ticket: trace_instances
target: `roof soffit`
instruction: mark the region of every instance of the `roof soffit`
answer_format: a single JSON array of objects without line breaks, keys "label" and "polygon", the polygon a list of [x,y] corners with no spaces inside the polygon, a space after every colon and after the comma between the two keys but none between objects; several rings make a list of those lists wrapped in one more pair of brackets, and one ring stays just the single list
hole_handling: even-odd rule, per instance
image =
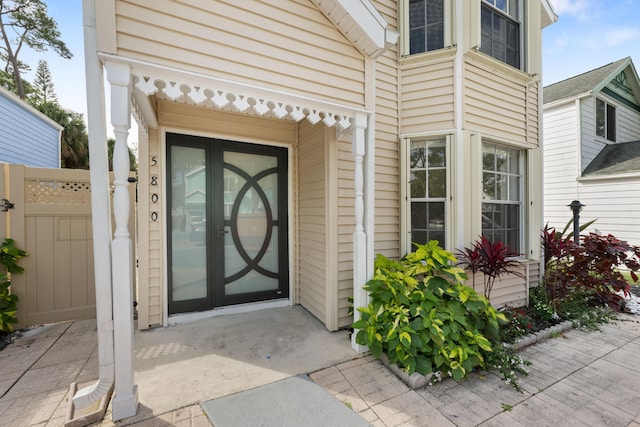
[{"label": "roof soffit", "polygon": [[311,0],[322,12],[343,34],[359,50],[372,58],[376,58],[398,42],[398,33],[390,30],[386,21],[369,0]]},{"label": "roof soffit", "polygon": [[541,0],[543,15],[541,24],[543,29],[544,28],[554,23],[558,20],[558,16],[555,12],[551,3],[550,0]]}]

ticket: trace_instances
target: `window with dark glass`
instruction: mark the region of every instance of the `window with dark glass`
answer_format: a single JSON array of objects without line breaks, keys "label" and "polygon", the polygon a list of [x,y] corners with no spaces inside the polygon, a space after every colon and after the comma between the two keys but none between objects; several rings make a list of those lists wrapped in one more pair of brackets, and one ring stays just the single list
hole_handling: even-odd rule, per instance
[{"label": "window with dark glass", "polygon": [[444,47],[444,0],[409,0],[409,35],[410,43],[409,54],[415,54],[440,49]]},{"label": "window with dark glass", "polygon": [[602,100],[597,98],[596,101],[596,135],[607,139],[614,142],[616,141],[616,111],[615,107]]},{"label": "window with dark glass", "polygon": [[483,179],[482,183],[483,191],[482,214],[482,235],[493,242],[502,241],[514,252],[521,252],[522,178],[521,151],[507,148],[494,144],[483,143]]},{"label": "window with dark glass", "polygon": [[481,6],[481,42],[480,51],[516,68],[520,69],[520,28],[518,0],[483,0]]},{"label": "window with dark glass", "polygon": [[436,139],[412,140],[410,144],[410,187],[411,209],[411,238],[413,243],[424,244],[431,240],[437,240],[441,246],[445,247],[446,218],[445,213],[446,189],[446,169],[447,165],[446,152],[446,144],[444,138]]}]

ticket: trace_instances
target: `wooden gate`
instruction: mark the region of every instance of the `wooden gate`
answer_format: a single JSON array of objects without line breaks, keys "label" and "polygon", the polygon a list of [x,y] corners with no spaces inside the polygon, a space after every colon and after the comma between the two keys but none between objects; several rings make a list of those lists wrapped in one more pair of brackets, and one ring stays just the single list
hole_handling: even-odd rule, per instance
[{"label": "wooden gate", "polygon": [[[12,276],[12,292],[19,297],[16,329],[42,324],[95,317],[95,296],[90,179],[88,170],[55,169],[35,168],[18,165],[0,163],[0,199],[7,199],[15,206],[3,213],[0,205],[0,239],[11,237],[19,248],[26,250],[29,255],[20,262],[26,272]],[[135,231],[135,191],[131,190],[131,213],[129,223],[130,229]],[[132,231],[132,240],[136,232]]]}]

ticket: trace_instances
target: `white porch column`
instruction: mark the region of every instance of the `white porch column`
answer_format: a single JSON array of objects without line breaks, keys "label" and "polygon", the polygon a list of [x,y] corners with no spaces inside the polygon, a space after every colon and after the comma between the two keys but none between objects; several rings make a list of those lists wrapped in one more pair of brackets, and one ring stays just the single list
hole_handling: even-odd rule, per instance
[{"label": "white porch column", "polygon": [[114,357],[113,316],[110,244],[112,239],[109,176],[106,137],[104,79],[103,67],[97,55],[95,2],[91,0],[83,0],[83,19],[87,100],[87,125],[89,141],[92,223],[96,304],[96,315],[98,346],[99,378],[97,382],[76,392],[72,400],[76,410],[82,409],[94,403],[109,393],[109,397],[114,381]]},{"label": "white porch column", "polygon": [[113,422],[136,415],[138,402],[137,387],[134,383],[134,345],[133,336],[134,332],[132,291],[133,279],[132,244],[128,227],[128,221],[130,209],[128,187],[128,177],[130,167],[127,140],[130,124],[130,91],[131,71],[129,65],[116,62],[108,61],[106,65],[107,77],[111,87],[111,120],[115,137],[115,144],[113,156],[114,188],[113,208],[116,227],[112,244],[112,264],[114,320],[115,374],[115,396],[112,403],[112,416]]},{"label": "white porch column", "polygon": [[[355,166],[354,177],[355,201],[355,230],[353,236],[353,287],[354,321],[360,320],[360,314],[357,307],[366,307],[368,303],[368,294],[363,288],[367,280],[367,237],[364,228],[364,173],[363,169],[365,150],[365,130],[367,127],[367,114],[363,113],[356,113],[353,120],[352,143],[352,148]],[[352,347],[360,353],[366,352],[367,347],[357,344],[355,340],[357,331],[354,331],[352,338]]]}]

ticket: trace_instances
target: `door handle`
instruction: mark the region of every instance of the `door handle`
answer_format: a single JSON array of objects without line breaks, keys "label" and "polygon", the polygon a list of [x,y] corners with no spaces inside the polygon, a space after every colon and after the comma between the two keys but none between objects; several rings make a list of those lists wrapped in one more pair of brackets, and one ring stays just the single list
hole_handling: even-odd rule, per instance
[{"label": "door handle", "polygon": [[218,235],[218,237],[222,237],[223,234],[227,234],[230,232],[227,230],[225,230],[224,226],[218,226],[216,231]]},{"label": "door handle", "polygon": [[14,207],[14,203],[13,203],[8,200],[3,198],[2,200],[2,204],[0,204],[0,208],[2,208],[2,212],[8,212],[9,209],[13,209]]}]

